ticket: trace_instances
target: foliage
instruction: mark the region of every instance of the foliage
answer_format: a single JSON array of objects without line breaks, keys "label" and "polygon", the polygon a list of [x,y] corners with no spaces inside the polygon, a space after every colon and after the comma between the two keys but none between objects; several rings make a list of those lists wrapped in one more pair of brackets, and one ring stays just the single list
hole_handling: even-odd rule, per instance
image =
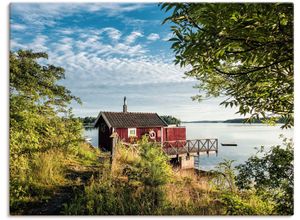
[{"label": "foliage", "polygon": [[[136,160],[133,165],[136,169],[131,170],[134,172],[130,172],[130,175],[139,176],[138,178],[145,186],[154,187],[158,187],[167,183],[169,179],[171,172],[171,168],[168,161],[168,158],[163,151],[159,145],[148,142],[148,137],[144,136],[138,143],[139,149],[140,160]],[[137,173],[133,170],[138,170]]]},{"label": "foliage", "polygon": [[98,179],[91,179],[90,184],[85,187],[84,193],[77,194],[75,200],[69,203],[65,204],[64,214],[78,214],[101,215],[108,215],[141,214],[145,215],[154,214],[160,214],[165,202],[165,194],[162,188],[169,180],[171,169],[167,158],[163,153],[160,147],[148,142],[145,136],[138,144],[138,149],[131,149],[123,145],[119,144],[114,155],[115,159],[113,165],[113,173],[107,165],[103,171],[103,175]]},{"label": "foliage", "polygon": [[284,139],[284,148],[279,145],[272,147],[270,151],[265,152],[263,148],[259,150],[257,155],[250,157],[245,164],[239,165],[237,168],[239,172],[237,178],[237,186],[241,189],[249,189],[253,188],[257,190],[257,193],[265,197],[266,199],[273,200],[275,204],[275,210],[277,214],[292,215],[294,206],[293,204],[294,196],[294,175],[293,162],[294,158],[293,149],[293,144],[291,140]]},{"label": "foliage", "polygon": [[[224,161],[217,166],[217,171],[205,176],[199,176],[189,172],[184,172],[176,173],[172,172],[164,155],[157,152],[153,154],[154,150],[159,152],[160,148],[148,142],[146,136],[138,145],[127,146],[120,144],[115,151],[112,167],[107,162],[102,169],[102,175],[98,178],[92,178],[87,186],[85,186],[84,192],[80,192],[76,193],[75,199],[65,204],[63,214],[74,215],[74,214],[81,215],[274,215],[283,214],[276,211],[277,204],[275,200],[266,199],[267,195],[253,188],[247,189],[238,189],[236,179],[235,170],[232,165],[233,161]],[[158,155],[158,160],[152,155]]]},{"label": "foliage", "polygon": [[96,119],[96,117],[92,117],[88,116],[83,118],[79,117],[77,118],[84,124],[94,124],[94,123]]},{"label": "foliage", "polygon": [[[206,92],[206,97],[226,96],[229,97],[220,104],[227,106],[239,106],[238,112],[243,115],[250,114],[250,121],[255,118],[263,118],[266,122],[274,123],[279,117],[285,121],[284,127],[293,127],[294,84],[293,55],[293,4],[289,3],[201,3],[165,3],[160,7],[167,12],[171,12],[170,16],[166,18],[164,22],[171,22],[171,29],[174,36],[170,39],[175,55],[175,63],[184,66],[188,66],[187,77],[192,77],[198,80],[199,84],[194,87]],[[196,100],[203,100],[203,94],[192,97]]]},{"label": "foliage", "polygon": [[225,160],[216,166],[217,171],[214,172],[214,175],[210,182],[213,188],[217,190],[219,194],[218,198],[223,205],[224,209],[224,214],[229,215],[269,215],[274,214],[274,202],[267,200],[259,194],[256,193],[255,189],[251,189],[240,191],[236,186],[236,169],[232,165],[234,161],[232,160]]},{"label": "foliage", "polygon": [[216,167],[217,171],[215,176],[212,180],[212,184],[219,190],[225,191],[229,191],[233,193],[236,192],[235,177],[234,169],[232,166],[232,165],[234,161],[232,160],[227,160],[225,159],[224,161],[219,163]]},{"label": "foliage", "polygon": [[[229,119],[222,122],[224,123],[247,123],[248,121],[248,119],[246,118],[238,118],[234,119]],[[252,122],[250,123],[263,123],[266,121],[264,120],[258,119],[254,119],[250,121]],[[287,121],[283,118],[278,119],[277,121],[273,121],[276,123],[285,124]],[[269,121],[272,119],[270,118],[265,119]]]},{"label": "foliage", "polygon": [[86,165],[97,165],[98,163],[98,159],[100,155],[100,153],[99,149],[92,146],[88,143],[83,143],[83,142],[78,145],[80,146],[76,146],[70,149],[69,154],[70,154],[69,157],[74,157],[76,160],[81,162],[81,164]]},{"label": "foliage", "polygon": [[222,203],[223,203],[226,210],[225,214],[228,215],[269,215],[273,214],[273,204],[268,201],[269,200],[264,200],[251,191],[248,191],[242,195],[230,193],[226,193],[222,194],[221,199]]},{"label": "foliage", "polygon": [[167,115],[163,115],[165,116],[160,116],[168,125],[173,124],[179,125],[181,124],[181,120],[176,118],[173,116]]},{"label": "foliage", "polygon": [[65,156],[63,151],[56,149],[52,149],[45,152],[39,152],[35,154],[34,155],[31,159],[32,161],[30,166],[32,171],[30,172],[30,176],[34,182],[40,185],[58,185],[63,183],[66,181],[64,177],[65,167],[63,163]]},{"label": "foliage", "polygon": [[9,86],[10,110],[10,131],[9,135],[10,139],[10,204],[11,210],[17,210],[19,206],[23,201],[32,199],[34,197],[42,198],[46,188],[52,187],[66,183],[65,174],[65,157],[79,147],[79,144],[82,140],[82,124],[73,117],[71,110],[66,109],[71,100],[80,101],[78,98],[73,96],[70,91],[63,86],[58,84],[58,81],[64,78],[64,69],[50,65],[43,65],[42,59],[47,58],[47,54],[21,50],[19,51],[10,53],[10,82]]}]

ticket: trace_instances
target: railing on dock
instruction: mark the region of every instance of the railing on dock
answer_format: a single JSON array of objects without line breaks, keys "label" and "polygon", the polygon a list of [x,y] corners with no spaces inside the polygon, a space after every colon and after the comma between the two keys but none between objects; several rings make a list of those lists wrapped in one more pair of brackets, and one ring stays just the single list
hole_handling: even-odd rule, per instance
[{"label": "railing on dock", "polygon": [[218,153],[218,139],[196,139],[194,140],[185,140],[167,141],[163,142],[162,147],[165,153],[169,155],[175,155],[188,154],[188,155],[196,153],[198,155],[201,153],[205,152],[209,155],[209,152],[213,152]]}]

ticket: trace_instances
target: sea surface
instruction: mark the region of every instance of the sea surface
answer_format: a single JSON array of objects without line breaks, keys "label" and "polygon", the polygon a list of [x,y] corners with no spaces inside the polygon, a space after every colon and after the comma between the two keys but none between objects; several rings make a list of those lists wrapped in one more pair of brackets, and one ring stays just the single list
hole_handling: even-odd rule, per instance
[{"label": "sea surface", "polygon": [[[250,156],[255,154],[260,146],[264,146],[267,151],[272,146],[277,145],[282,143],[282,139],[278,137],[282,134],[285,136],[283,137],[292,138],[293,136],[293,129],[281,129],[280,125],[274,126],[269,126],[262,124],[257,124],[223,123],[183,123],[182,126],[186,126],[187,139],[218,138],[219,144],[219,150],[218,155],[214,154],[200,156],[195,158],[195,168],[203,170],[209,170],[214,169],[217,164],[225,159],[234,160],[234,165],[240,164],[247,160]],[[92,141],[93,146],[97,146],[98,140],[97,129],[85,129],[84,133],[88,137],[92,138],[91,143]],[[234,143],[239,146],[221,146],[221,143]]]}]

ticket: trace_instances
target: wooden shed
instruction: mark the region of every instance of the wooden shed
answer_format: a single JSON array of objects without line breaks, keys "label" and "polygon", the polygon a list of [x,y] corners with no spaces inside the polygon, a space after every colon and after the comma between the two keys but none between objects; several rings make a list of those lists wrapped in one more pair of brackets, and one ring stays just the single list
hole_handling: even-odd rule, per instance
[{"label": "wooden shed", "polygon": [[142,137],[143,135],[148,134],[150,141],[163,142],[167,141],[186,140],[186,132],[185,127],[168,127],[168,124],[156,113],[129,112],[127,112],[127,108],[126,97],[124,99],[123,112],[100,112],[95,122],[95,127],[98,127],[98,145],[101,149],[112,150],[112,140],[111,135],[115,132],[117,133],[119,138],[125,142],[131,143]]},{"label": "wooden shed", "polygon": [[163,128],[167,126],[166,122],[165,122],[155,113],[149,113],[127,112],[100,112],[100,113],[95,123],[95,127],[98,127],[98,143],[99,147],[111,151],[112,147],[112,141],[111,136],[113,132],[116,132],[121,140],[129,143],[141,138],[144,134],[149,134],[151,140],[159,142],[163,141]]}]

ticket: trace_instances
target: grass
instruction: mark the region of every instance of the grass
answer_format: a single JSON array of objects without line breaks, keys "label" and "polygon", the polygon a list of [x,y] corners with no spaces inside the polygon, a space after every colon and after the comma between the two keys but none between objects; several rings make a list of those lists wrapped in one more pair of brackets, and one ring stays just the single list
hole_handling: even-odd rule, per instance
[{"label": "grass", "polygon": [[[64,205],[64,214],[109,215],[217,215],[224,214],[224,208],[221,203],[216,200],[217,194],[209,184],[210,175],[199,175],[192,170],[188,171],[173,172],[169,173],[166,181],[156,172],[155,164],[159,169],[160,165],[164,166],[168,159],[161,155],[161,158],[152,158],[152,153],[146,154],[141,147],[127,147],[119,145],[115,153],[115,157],[112,166],[108,164],[102,164],[102,175],[97,178],[93,178],[85,187],[84,192],[80,192],[73,201]],[[157,171],[163,175],[162,169]],[[170,165],[166,170],[171,169]],[[155,185],[146,185],[149,184],[155,183]],[[155,161],[148,161],[153,159]],[[149,170],[154,169],[154,171]]]},{"label": "grass", "polygon": [[[26,214],[31,214],[96,215],[246,215],[266,215],[272,213],[272,205],[267,201],[263,201],[252,192],[248,191],[232,191],[228,184],[221,185],[215,185],[215,178],[219,179],[224,177],[225,174],[196,172],[192,170],[182,170],[178,172],[172,171],[168,158],[158,152],[160,148],[156,148],[146,142],[141,142],[137,147],[126,147],[120,144],[114,154],[114,159],[111,165],[109,156],[85,143],[81,143],[78,148],[71,149],[71,152],[55,149],[33,155],[31,163],[23,162],[28,165],[27,174],[24,170],[20,171],[24,185],[24,194],[20,195],[11,207],[11,215]],[[24,178],[26,173],[28,178]]]},{"label": "grass", "polygon": [[[250,191],[238,191],[233,187],[225,183],[229,181],[233,184],[232,175],[225,176],[219,172],[195,172],[195,170],[182,170],[178,172],[171,171],[170,173],[165,171],[171,168],[167,158],[157,152],[153,147],[142,142],[137,146],[130,147],[119,145],[114,155],[114,160],[111,166],[107,163],[102,163],[101,167],[102,173],[97,177],[93,177],[85,186],[83,191],[79,191],[74,199],[64,205],[63,214],[70,215],[181,215],[265,215],[272,214],[272,204],[268,201],[264,201],[260,198]],[[219,180],[224,177],[224,180],[215,185],[216,179]],[[227,174],[231,174],[226,164]]]},{"label": "grass", "polygon": [[[12,180],[10,184],[11,197],[10,202],[10,214],[14,215],[27,214],[60,214],[62,209],[62,205],[69,199],[73,197],[74,191],[83,190],[83,186],[89,181],[92,176],[99,176],[99,161],[100,151],[83,142],[76,148],[71,150],[59,149],[55,148],[44,152],[39,152],[34,154],[30,157],[24,158],[23,164],[27,164],[27,169],[20,167],[19,178],[15,185]],[[19,187],[15,191],[19,194],[13,194],[15,187]],[[19,190],[21,186],[23,189]]]}]

